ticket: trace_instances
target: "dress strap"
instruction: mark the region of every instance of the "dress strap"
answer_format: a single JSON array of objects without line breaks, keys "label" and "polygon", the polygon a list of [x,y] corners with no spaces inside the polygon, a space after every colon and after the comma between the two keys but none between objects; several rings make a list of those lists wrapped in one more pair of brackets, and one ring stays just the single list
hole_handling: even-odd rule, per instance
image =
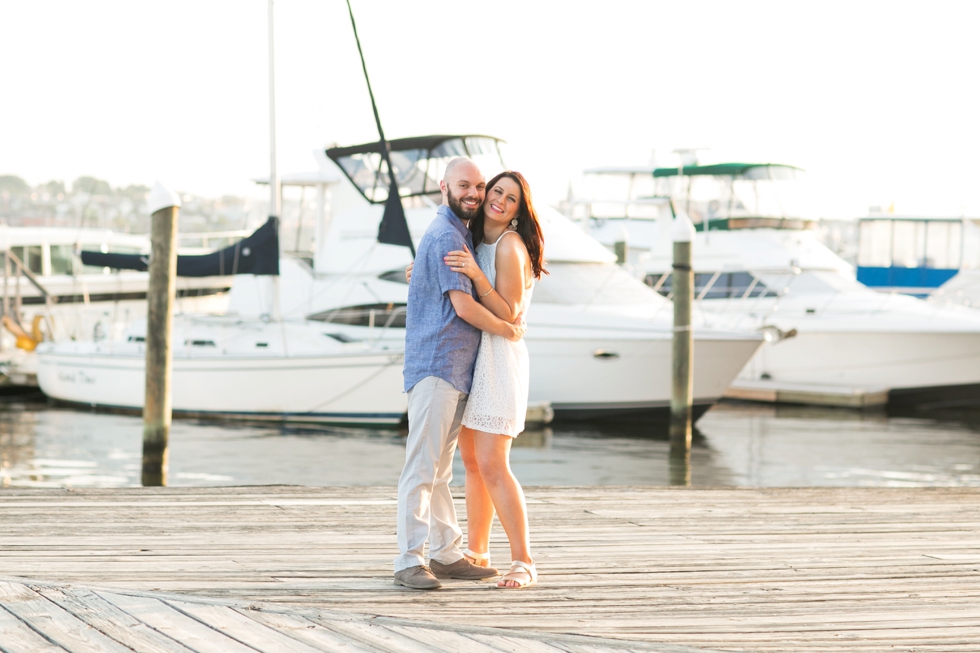
[{"label": "dress strap", "polygon": [[494,245],[497,245],[503,237],[510,233],[513,233],[519,235],[516,231],[510,229],[506,229],[498,238],[494,243]]}]

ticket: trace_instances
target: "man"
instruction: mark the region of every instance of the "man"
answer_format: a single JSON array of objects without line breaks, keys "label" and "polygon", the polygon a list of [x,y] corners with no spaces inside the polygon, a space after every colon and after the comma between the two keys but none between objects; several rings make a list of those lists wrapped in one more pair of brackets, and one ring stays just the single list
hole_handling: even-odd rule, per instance
[{"label": "man", "polygon": [[[407,310],[404,382],[408,397],[409,431],[405,464],[399,481],[397,537],[400,553],[394,564],[394,583],[417,589],[437,589],[442,586],[437,578],[483,579],[499,575],[495,568],[474,566],[462,554],[459,547],[462,537],[449,487],[452,476],[452,464],[462,417],[470,387],[482,330],[517,341],[523,336],[526,327],[522,315],[512,324],[499,319],[475,300],[471,281],[464,275],[450,270],[443,259],[447,252],[474,246],[465,223],[482,209],[486,183],[477,166],[469,159],[457,158],[450,161],[440,185],[444,201],[420,242],[410,282]],[[431,567],[425,565],[423,550],[428,539]]]}]

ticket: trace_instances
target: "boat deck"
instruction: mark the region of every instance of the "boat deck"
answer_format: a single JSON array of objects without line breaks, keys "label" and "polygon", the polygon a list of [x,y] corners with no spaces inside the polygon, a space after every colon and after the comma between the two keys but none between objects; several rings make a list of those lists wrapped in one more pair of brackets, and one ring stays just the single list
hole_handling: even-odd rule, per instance
[{"label": "boat deck", "polygon": [[[529,488],[527,497],[541,585],[522,591],[497,591],[491,584],[451,581],[440,592],[415,592],[393,585],[395,492],[390,488],[269,487],[84,490],[4,489],[0,511],[0,651],[459,651],[689,651],[693,649],[771,651],[980,651],[980,489],[873,489]],[[499,528],[491,550],[498,563],[508,559]]]}]

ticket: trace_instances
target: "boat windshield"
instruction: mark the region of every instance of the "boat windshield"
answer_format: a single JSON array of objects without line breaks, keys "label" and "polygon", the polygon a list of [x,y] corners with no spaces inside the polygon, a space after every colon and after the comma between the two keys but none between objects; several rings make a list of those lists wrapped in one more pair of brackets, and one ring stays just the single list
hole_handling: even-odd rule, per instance
[{"label": "boat windshield", "polygon": [[[748,272],[742,271],[735,272],[695,273],[694,278],[694,296],[698,299],[720,299],[770,297],[775,297],[779,294],[773,290],[760,278]],[[672,274],[668,272],[664,274],[650,274],[645,277],[644,282],[665,297],[672,297]]]},{"label": "boat windshield", "polygon": [[631,275],[614,263],[549,263],[546,267],[550,274],[544,275],[536,284],[533,297],[533,303],[546,303],[572,305],[648,304],[658,300],[656,294],[640,280]]},{"label": "boat windshield", "polygon": [[654,220],[671,215],[670,201],[669,197],[656,195],[655,180],[652,175],[652,170],[611,169],[586,170],[583,180],[583,199],[572,201],[566,212],[574,221],[585,218],[610,219]]},{"label": "boat windshield", "polygon": [[[435,201],[440,195],[439,181],[443,178],[447,164],[455,157],[466,156],[473,160],[488,179],[504,169],[502,150],[503,141],[489,136],[468,135],[464,136],[426,136],[389,141],[389,153],[402,198],[429,196]],[[389,184],[388,168],[382,157],[380,143],[375,142],[355,146],[330,148],[326,152],[370,203],[383,203],[387,200]]]},{"label": "boat windshield", "polygon": [[781,220],[806,218],[806,203],[801,183],[802,171],[791,166],[772,164],[720,164],[716,165],[685,167],[679,176],[676,169],[657,169],[654,174],[657,184],[657,194],[672,196],[677,210],[686,212],[699,228],[706,223],[742,220],[745,224],[729,226],[768,226],[744,222],[754,220]]}]

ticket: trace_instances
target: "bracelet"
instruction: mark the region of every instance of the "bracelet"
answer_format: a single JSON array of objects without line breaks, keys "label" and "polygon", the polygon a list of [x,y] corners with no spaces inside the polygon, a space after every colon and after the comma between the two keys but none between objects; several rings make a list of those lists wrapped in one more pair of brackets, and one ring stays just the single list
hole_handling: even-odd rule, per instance
[{"label": "bracelet", "polygon": [[482,299],[489,295],[492,291],[493,293],[494,288],[492,285],[491,288],[485,293],[479,296],[479,299]]}]

